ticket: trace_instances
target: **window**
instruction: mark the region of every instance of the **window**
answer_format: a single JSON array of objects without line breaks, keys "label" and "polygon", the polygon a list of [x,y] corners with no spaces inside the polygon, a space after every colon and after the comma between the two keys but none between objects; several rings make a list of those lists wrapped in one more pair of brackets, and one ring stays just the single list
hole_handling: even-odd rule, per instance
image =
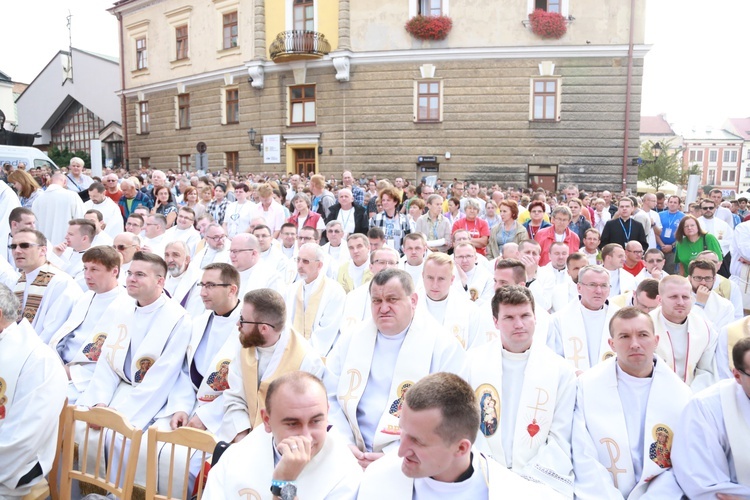
[{"label": "window", "polygon": [[91,139],[99,139],[99,131],[105,126],[104,121],[84,106],[75,100],[70,106],[51,128],[51,142],[61,150],[66,148],[72,151],[89,151],[91,147]]},{"label": "window", "polygon": [[747,155],[747,159],[750,160],[750,148],[748,148]]},{"label": "window", "polygon": [[418,0],[418,14],[425,16],[438,16],[442,15],[442,0]]},{"label": "window", "polygon": [[136,69],[139,70],[145,69],[148,67],[147,52],[147,41],[145,37],[136,39]]},{"label": "window", "polygon": [[315,100],[315,85],[303,85],[299,86],[290,87],[290,93],[291,125],[306,125],[315,124],[316,119]]},{"label": "window", "polygon": [[715,184],[716,176],[716,170],[714,169],[708,169],[707,174],[707,184],[711,185]]},{"label": "window", "polygon": [[225,108],[226,114],[226,124],[239,123],[239,106],[238,89],[227,89],[225,96],[226,104]]},{"label": "window", "polygon": [[533,82],[533,111],[532,120],[557,120],[558,80],[549,80],[535,79]]},{"label": "window", "polygon": [[417,104],[417,122],[433,122],[440,121],[440,81],[423,81],[418,83]]},{"label": "window", "polygon": [[535,0],[535,9],[541,9],[550,12],[561,13],[561,0]]},{"label": "window", "polygon": [[177,97],[177,129],[185,129],[190,128],[190,94],[179,94]]},{"label": "window", "polygon": [[239,153],[235,151],[236,152],[225,152],[225,163],[226,167],[230,172],[237,173],[239,166]]},{"label": "window", "polygon": [[183,25],[175,28],[176,42],[176,60],[188,59],[188,25]]},{"label": "window", "polygon": [[703,161],[704,155],[704,151],[702,150],[690,150],[689,159],[690,162],[695,162],[702,163]]},{"label": "window", "polygon": [[718,156],[718,150],[712,149],[713,150],[709,150],[709,164],[714,164],[714,166],[717,162]]},{"label": "window", "polygon": [[143,157],[141,158],[140,159],[140,168],[145,169],[149,169],[150,167],[150,157]]},{"label": "window", "polygon": [[236,11],[223,14],[223,48],[226,49],[238,46],[238,15]]},{"label": "window", "polygon": [[737,151],[735,150],[725,150],[723,153],[723,164],[734,163],[738,162],[737,161]]},{"label": "window", "polygon": [[179,155],[179,165],[180,171],[184,171],[189,170],[191,161],[191,155]]},{"label": "window", "polygon": [[722,182],[724,183],[731,182],[735,182],[736,178],[736,171],[733,169],[724,169],[722,172]]},{"label": "window", "polygon": [[138,122],[139,126],[138,134],[145,134],[149,133],[149,114],[148,101],[142,101],[138,103],[138,110],[139,118]]},{"label": "window", "polygon": [[294,18],[294,29],[297,30],[314,31],[314,0],[294,0],[293,16]]},{"label": "window", "polygon": [[747,167],[746,170],[745,177],[750,177],[750,167]]}]

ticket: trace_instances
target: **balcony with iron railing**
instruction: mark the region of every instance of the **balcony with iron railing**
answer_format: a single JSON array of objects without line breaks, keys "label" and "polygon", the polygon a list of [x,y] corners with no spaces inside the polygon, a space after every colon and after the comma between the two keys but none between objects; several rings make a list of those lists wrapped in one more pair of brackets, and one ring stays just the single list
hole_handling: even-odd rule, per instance
[{"label": "balcony with iron railing", "polygon": [[326,39],[324,34],[313,31],[295,30],[280,32],[271,44],[269,52],[272,60],[277,63],[303,60],[316,59],[320,58],[329,53],[331,49],[330,44]]}]

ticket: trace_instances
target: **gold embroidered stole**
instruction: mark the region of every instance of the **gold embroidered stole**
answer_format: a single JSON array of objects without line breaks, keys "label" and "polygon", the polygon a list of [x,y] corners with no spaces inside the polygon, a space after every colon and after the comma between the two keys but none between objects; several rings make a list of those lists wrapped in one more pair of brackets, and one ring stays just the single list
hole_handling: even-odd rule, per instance
[{"label": "gold embroidered stole", "polygon": [[21,318],[25,318],[32,324],[38,310],[47,287],[55,275],[55,268],[46,262],[41,268],[33,282],[29,286],[26,303],[24,306],[23,302],[23,298],[26,285],[26,273],[22,272],[15,287],[14,292],[19,300],[20,307],[19,314]]},{"label": "gold embroidered stole", "polygon": [[261,379],[259,384],[258,362],[254,349],[242,348],[240,356],[241,370],[244,385],[246,402],[248,407],[248,413],[254,430],[261,422],[260,410],[265,407],[265,398],[268,387],[273,380],[289,372],[299,370],[307,352],[297,333],[292,328],[288,333],[288,340],[278,365],[270,376]]},{"label": "gold embroidered stole", "polygon": [[730,301],[731,291],[731,287],[730,282],[727,278],[717,275],[716,277],[719,281],[719,286],[712,290],[720,296]]},{"label": "gold embroidered stole", "polygon": [[307,309],[304,306],[304,290],[305,282],[301,280],[296,294],[295,303],[295,310],[293,324],[293,328],[297,331],[303,334],[306,340],[310,340],[316,315],[323,297],[326,284],[325,276],[320,276],[321,281],[318,290],[312,293],[308,301]]},{"label": "gold embroidered stole", "polygon": [[727,325],[727,341],[729,365],[730,370],[734,369],[732,351],[735,344],[742,338],[750,335],[750,317],[745,317]]}]

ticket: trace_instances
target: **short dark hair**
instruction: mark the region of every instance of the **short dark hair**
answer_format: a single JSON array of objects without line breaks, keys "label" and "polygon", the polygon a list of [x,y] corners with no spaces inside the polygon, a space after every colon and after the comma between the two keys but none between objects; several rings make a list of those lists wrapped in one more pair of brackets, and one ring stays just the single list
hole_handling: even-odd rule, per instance
[{"label": "short dark hair", "polygon": [[283,297],[277,292],[268,288],[263,288],[250,291],[246,293],[243,299],[244,303],[252,305],[256,315],[261,320],[273,326],[274,330],[281,331],[284,329],[286,318],[286,305]]},{"label": "short dark hair", "polygon": [[16,222],[21,222],[23,215],[30,215],[36,217],[35,213],[31,209],[24,207],[17,207],[12,209],[9,215],[9,223]]},{"label": "short dark hair", "polygon": [[144,223],[145,225],[145,220],[143,216],[140,214],[136,213],[132,213],[128,216],[128,220],[129,218],[133,218],[140,221],[142,226]]},{"label": "short dark hair", "polygon": [[133,262],[137,261],[141,261],[150,264],[158,269],[161,277],[166,277],[168,269],[166,263],[163,258],[156,254],[148,252],[140,251],[136,251],[132,259]]},{"label": "short dark hair", "polygon": [[99,193],[103,193],[105,190],[105,186],[100,182],[94,182],[88,187],[87,191],[90,192],[95,191]]},{"label": "short dark hair", "polygon": [[500,305],[519,305],[527,303],[531,305],[532,313],[535,309],[534,299],[529,289],[524,286],[514,285],[502,286],[497,290],[496,290],[491,302],[492,311],[494,318],[498,317]]},{"label": "short dark hair", "polygon": [[304,226],[298,230],[300,231],[298,232],[304,231],[302,230],[312,231],[313,235],[313,238],[317,241],[319,240],[320,236],[320,234],[316,227]]},{"label": "short dark hair", "polygon": [[566,265],[569,265],[571,262],[581,260],[588,260],[587,256],[585,255],[581,252],[576,252],[569,254],[569,255],[566,260]]},{"label": "short dark hair", "polygon": [[716,269],[713,263],[705,259],[698,258],[693,260],[689,263],[688,270],[688,274],[690,277],[693,273],[694,269],[698,269],[707,270],[711,271],[714,278],[716,274]]},{"label": "short dark hair", "polygon": [[292,223],[286,222],[287,223],[282,224],[280,228],[280,231],[282,231],[286,228],[290,228],[294,229],[296,236],[297,231],[297,227],[296,225]]},{"label": "short dark hair", "polygon": [[35,236],[36,242],[38,245],[46,247],[47,245],[47,240],[45,235],[41,232],[35,229],[23,228],[18,231],[17,234],[31,233]]},{"label": "short dark hair", "polygon": [[377,239],[384,240],[385,238],[385,233],[381,227],[375,226],[369,229],[367,234],[368,238],[373,239]]},{"label": "short dark hair", "polygon": [[98,210],[94,209],[90,209],[85,212],[85,216],[86,215],[94,214],[99,222],[103,222],[103,214]]},{"label": "short dark hair", "polygon": [[407,389],[404,398],[404,403],[411,411],[421,411],[436,408],[440,410],[442,420],[435,430],[445,444],[451,444],[463,439],[468,439],[471,443],[475,441],[480,422],[480,410],[474,390],[464,379],[455,374],[446,372],[437,372],[424,377]]},{"label": "short dark hair", "polygon": [[222,282],[237,286],[239,292],[240,282],[240,275],[236,268],[232,264],[217,262],[213,262],[203,267],[203,271],[216,270],[220,271],[220,278]]},{"label": "short dark hair", "polygon": [[601,248],[601,254],[602,260],[604,260],[609,256],[618,248],[622,249],[623,247],[618,243],[610,243]]},{"label": "short dark hair", "polygon": [[639,294],[645,292],[647,297],[652,300],[656,299],[659,294],[659,281],[655,279],[651,278],[646,278],[641,281],[636,288],[634,295],[637,297]]},{"label": "short dark hair", "polygon": [[319,378],[309,372],[301,371],[293,371],[284,374],[271,382],[267,390],[265,398],[265,410],[270,416],[271,412],[271,403],[275,392],[285,385],[290,385],[294,392],[300,395],[307,393],[308,387],[311,384],[319,386],[325,395],[326,391],[325,385]]},{"label": "short dark hair", "polygon": [[406,295],[411,295],[414,291],[414,283],[409,273],[403,270],[395,268],[385,268],[376,274],[370,282],[369,289],[371,291],[373,285],[382,286],[389,282],[392,278],[397,278],[400,283],[403,290]]},{"label": "short dark hair", "polygon": [[273,233],[270,228],[266,225],[263,224],[259,224],[254,227],[252,231],[252,234],[255,234],[256,231],[260,229],[264,229],[268,231],[270,235],[273,235]]},{"label": "short dark hair", "polygon": [[613,327],[614,321],[617,319],[629,320],[641,316],[646,317],[651,328],[651,334],[655,333],[654,324],[650,315],[636,307],[631,306],[627,306],[618,310],[612,317],[609,322],[608,329],[609,329],[610,337],[614,337]]},{"label": "short dark hair", "polygon": [[89,249],[83,254],[82,259],[83,263],[94,262],[103,265],[107,270],[111,270],[115,268],[119,269],[121,261],[119,253],[112,246],[96,246]]},{"label": "short dark hair", "polygon": [[91,242],[96,234],[96,225],[91,221],[87,219],[73,219],[68,222],[69,226],[79,226],[79,231],[82,236],[88,236]]},{"label": "short dark hair", "polygon": [[526,269],[524,265],[520,260],[516,259],[498,259],[495,264],[495,269],[512,269],[513,273],[513,278],[516,283],[523,283],[525,284],[527,276],[526,273]]},{"label": "short dark hair", "polygon": [[750,351],[750,337],[744,337],[739,340],[734,346],[732,350],[732,359],[734,367],[743,371],[747,371],[744,365],[744,359],[746,352]]}]

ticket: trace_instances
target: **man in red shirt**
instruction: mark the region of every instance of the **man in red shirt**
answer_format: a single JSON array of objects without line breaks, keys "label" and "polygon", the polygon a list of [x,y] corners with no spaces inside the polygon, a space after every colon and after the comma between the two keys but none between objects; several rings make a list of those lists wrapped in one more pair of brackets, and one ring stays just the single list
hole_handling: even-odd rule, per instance
[{"label": "man in red shirt", "polygon": [[112,173],[107,175],[103,177],[102,182],[105,187],[105,195],[109,198],[117,205],[123,194],[118,182],[118,178],[117,174]]},{"label": "man in red shirt", "polygon": [[635,240],[630,240],[625,245],[626,260],[623,269],[625,270],[634,276],[637,276],[645,266],[643,259],[644,251],[643,253],[643,248],[640,242]]}]

